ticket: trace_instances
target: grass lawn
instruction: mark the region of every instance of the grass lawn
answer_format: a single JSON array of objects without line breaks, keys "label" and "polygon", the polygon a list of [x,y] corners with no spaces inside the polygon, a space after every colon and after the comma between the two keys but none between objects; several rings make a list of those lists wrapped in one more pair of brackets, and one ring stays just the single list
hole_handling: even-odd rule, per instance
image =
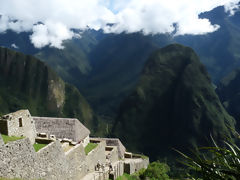
[{"label": "grass lawn", "polygon": [[96,148],[98,144],[94,143],[87,143],[89,144],[85,147],[85,151],[86,155],[95,148]]},{"label": "grass lawn", "polygon": [[41,149],[47,145],[48,144],[41,144],[35,143],[33,146],[36,152],[37,152]]},{"label": "grass lawn", "polygon": [[2,137],[5,144],[11,141],[14,141],[19,140],[25,138],[23,137],[19,137],[11,136],[3,135],[2,133]]}]

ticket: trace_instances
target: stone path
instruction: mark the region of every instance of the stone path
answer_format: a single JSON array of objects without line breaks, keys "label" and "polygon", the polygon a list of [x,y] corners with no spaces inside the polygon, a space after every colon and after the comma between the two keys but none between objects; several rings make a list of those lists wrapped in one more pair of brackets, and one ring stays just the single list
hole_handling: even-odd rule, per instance
[{"label": "stone path", "polygon": [[108,174],[109,169],[107,168],[105,168],[105,173],[102,172],[104,171],[95,171],[91,173],[88,174],[81,179],[84,180],[92,180],[107,179],[103,177],[107,176],[105,175]]},{"label": "stone path", "polygon": [[[108,179],[109,167],[105,167],[104,172],[103,174],[102,168],[100,171],[95,171],[88,174],[81,179],[82,180],[103,180]],[[113,169],[115,169],[114,167],[118,166],[119,163],[123,161],[118,161],[114,163],[112,163]]]}]

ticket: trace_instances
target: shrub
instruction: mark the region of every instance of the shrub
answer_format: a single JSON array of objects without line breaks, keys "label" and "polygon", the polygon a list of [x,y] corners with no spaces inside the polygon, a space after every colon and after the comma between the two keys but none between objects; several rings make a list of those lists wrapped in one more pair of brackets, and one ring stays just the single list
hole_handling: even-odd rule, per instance
[{"label": "shrub", "polygon": [[159,163],[161,162],[158,161],[150,163],[148,167],[140,176],[141,179],[151,178],[149,179],[153,180],[169,180],[169,176],[167,174],[170,170],[169,166],[168,165],[164,163]]},{"label": "shrub", "polygon": [[240,179],[240,148],[234,143],[232,143],[224,141],[226,147],[220,147],[216,144],[214,140],[213,139],[214,145],[214,147],[207,147],[199,148],[197,153],[195,151],[193,157],[190,157],[178,151],[184,158],[185,159],[183,163],[191,169],[191,173],[186,175],[190,178],[194,180],[200,179],[209,180],[236,180]]}]

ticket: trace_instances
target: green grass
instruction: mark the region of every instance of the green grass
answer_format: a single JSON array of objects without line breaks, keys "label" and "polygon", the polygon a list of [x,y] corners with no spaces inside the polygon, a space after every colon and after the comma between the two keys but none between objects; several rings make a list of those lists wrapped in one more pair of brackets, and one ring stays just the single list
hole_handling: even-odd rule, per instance
[{"label": "green grass", "polygon": [[2,133],[2,137],[5,144],[9,142],[19,140],[25,138],[23,137],[10,136],[4,135]]},{"label": "green grass", "polygon": [[117,178],[117,180],[136,180],[136,178],[128,174],[124,173],[123,175]]},{"label": "green grass", "polygon": [[85,153],[86,155],[90,152],[97,147],[98,144],[94,143],[89,143],[85,148]]},{"label": "green grass", "polygon": [[48,144],[39,144],[35,143],[33,146],[36,152],[37,152],[41,149],[47,145]]}]

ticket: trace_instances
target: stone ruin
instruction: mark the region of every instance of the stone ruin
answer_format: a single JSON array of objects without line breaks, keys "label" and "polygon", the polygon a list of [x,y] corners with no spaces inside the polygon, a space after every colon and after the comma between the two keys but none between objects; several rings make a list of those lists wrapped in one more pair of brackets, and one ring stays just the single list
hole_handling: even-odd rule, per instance
[{"label": "stone ruin", "polygon": [[31,113],[27,110],[19,110],[19,111],[2,116],[0,120],[0,133],[5,134],[9,136],[26,137],[28,137],[31,143],[33,144],[35,143],[36,133],[35,122],[30,114]]},{"label": "stone ruin", "polygon": [[[64,118],[36,117],[31,117],[31,116],[28,110],[21,110],[14,113],[7,114],[0,119],[0,133],[10,136],[25,137],[22,139],[10,142],[6,144],[3,141],[1,134],[0,135],[0,177],[11,178],[33,179],[68,180],[100,180],[115,179],[125,173],[131,174],[143,168],[147,168],[150,159],[137,156],[129,156],[120,140],[115,138],[89,138],[90,131],[76,119]],[[89,142],[98,144],[96,145],[98,146],[86,154],[84,148]],[[36,152],[33,147],[34,142],[47,145]]]},{"label": "stone ruin", "polygon": [[70,118],[62,118],[44,117],[32,117],[35,122],[36,129],[40,136],[42,135],[40,133],[45,133],[46,138],[51,138],[55,137],[55,138],[64,140],[69,141],[67,140],[72,141],[78,143],[83,143],[84,147],[89,143],[89,138],[90,132],[78,119]]}]

